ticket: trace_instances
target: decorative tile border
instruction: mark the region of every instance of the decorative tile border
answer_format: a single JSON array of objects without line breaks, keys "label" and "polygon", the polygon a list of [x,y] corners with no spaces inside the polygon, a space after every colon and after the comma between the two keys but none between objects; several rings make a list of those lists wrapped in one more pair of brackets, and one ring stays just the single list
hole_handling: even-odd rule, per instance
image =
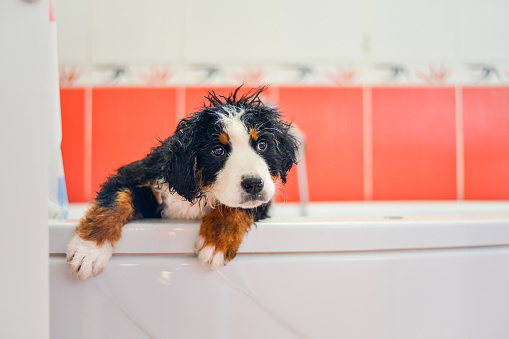
[{"label": "decorative tile border", "polygon": [[107,64],[89,66],[68,64],[60,66],[60,84],[62,88],[91,86],[108,87],[121,87],[132,86],[139,87],[208,86],[229,86],[243,83],[253,86],[264,84],[300,86],[378,86],[452,86],[456,85],[499,86],[509,85],[509,63],[465,63],[460,65],[444,63],[385,63],[381,62],[367,65],[359,63],[346,63],[334,65],[315,65],[299,64],[232,66],[198,64],[181,66],[177,65],[139,65]]}]

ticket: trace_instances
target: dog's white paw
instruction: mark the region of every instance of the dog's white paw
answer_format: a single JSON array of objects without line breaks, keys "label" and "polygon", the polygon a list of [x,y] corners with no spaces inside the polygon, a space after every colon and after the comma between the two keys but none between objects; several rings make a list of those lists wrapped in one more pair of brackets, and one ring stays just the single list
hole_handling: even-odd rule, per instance
[{"label": "dog's white paw", "polygon": [[113,251],[113,247],[111,243],[107,241],[101,246],[98,246],[96,242],[92,241],[88,241],[83,239],[76,234],[67,247],[67,261],[70,265],[70,271],[80,279],[86,279],[90,277],[95,276],[102,272],[107,265]]},{"label": "dog's white paw", "polygon": [[214,245],[205,245],[205,241],[203,237],[199,236],[195,244],[195,252],[198,256],[199,262],[203,265],[208,265],[213,270],[214,270],[225,265],[229,261],[225,261],[225,256],[223,252],[216,249]]}]

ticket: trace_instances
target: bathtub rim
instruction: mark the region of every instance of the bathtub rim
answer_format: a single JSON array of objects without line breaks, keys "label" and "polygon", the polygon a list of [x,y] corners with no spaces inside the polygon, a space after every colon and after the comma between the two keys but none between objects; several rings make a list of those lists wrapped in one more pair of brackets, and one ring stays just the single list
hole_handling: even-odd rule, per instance
[{"label": "bathtub rim", "polygon": [[[421,215],[409,213],[405,216],[398,215],[355,217],[350,216],[336,217],[274,217],[259,222],[249,231],[239,250],[239,254],[248,253],[313,253],[410,250],[497,246],[509,246],[509,213],[474,213],[474,206],[489,206],[490,202],[472,203],[445,202],[445,204],[459,206],[464,213],[452,214]],[[163,220],[147,219],[134,221],[124,227],[122,238],[115,249],[114,254],[192,254],[195,240],[199,230],[199,223],[173,220]],[[49,220],[50,242],[50,254],[57,255],[64,254],[67,244],[73,236],[78,220]],[[337,203],[343,206],[355,206],[361,210],[366,207],[375,205],[385,207],[398,205],[393,202],[385,202],[361,203]],[[402,202],[406,207],[417,206],[443,206],[444,202]],[[504,212],[509,202],[490,203],[504,208],[499,211]]]}]

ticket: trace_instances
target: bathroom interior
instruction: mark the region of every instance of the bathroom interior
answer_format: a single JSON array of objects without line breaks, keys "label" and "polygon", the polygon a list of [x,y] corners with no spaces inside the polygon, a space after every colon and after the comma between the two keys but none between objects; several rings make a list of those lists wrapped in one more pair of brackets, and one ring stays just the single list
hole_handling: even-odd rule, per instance
[{"label": "bathroom interior", "polygon": [[[37,30],[37,37],[27,28],[15,31],[16,40],[5,34],[11,20],[0,20],[0,43],[24,53],[18,40],[24,36],[44,57],[20,59],[14,52],[8,61],[30,63],[29,71],[12,71],[12,78],[38,95],[48,114],[35,114],[37,101],[26,100],[26,112],[0,129],[0,141],[28,172],[6,166],[2,191],[16,190],[11,178],[34,177],[33,161],[20,156],[39,134],[48,141],[29,151],[37,162],[62,175],[46,186],[48,174],[43,171],[34,196],[32,219],[7,218],[7,223],[18,226],[2,257],[12,256],[18,246],[33,248],[7,266],[14,280],[5,283],[7,306],[1,314],[14,319],[0,333],[1,338],[26,331],[26,338],[429,338],[508,338],[509,328],[509,70],[509,2],[498,0],[369,0],[261,1],[95,0],[18,0],[3,6]],[[108,175],[123,165],[141,158],[175,131],[178,121],[199,109],[208,90],[226,95],[242,84],[245,89],[268,85],[262,101],[279,107],[284,117],[293,123],[302,142],[297,165],[290,171],[286,185],[277,191],[270,217],[251,228],[233,262],[215,271],[200,265],[192,249],[200,223],[170,220],[139,220],[126,225],[107,269],[96,277],[81,282],[70,274],[64,253],[79,219]],[[54,219],[47,220],[47,195],[54,193],[58,209]],[[39,301],[29,317],[17,304],[23,298]],[[35,136],[12,146],[15,130]],[[21,265],[37,262],[38,274],[19,272]],[[6,197],[2,209],[24,214],[21,204],[9,204]],[[37,319],[31,329],[19,330],[22,319]],[[54,157],[50,146],[56,143],[61,153]],[[7,98],[0,114],[10,108]],[[40,234],[26,241],[26,233]]]}]

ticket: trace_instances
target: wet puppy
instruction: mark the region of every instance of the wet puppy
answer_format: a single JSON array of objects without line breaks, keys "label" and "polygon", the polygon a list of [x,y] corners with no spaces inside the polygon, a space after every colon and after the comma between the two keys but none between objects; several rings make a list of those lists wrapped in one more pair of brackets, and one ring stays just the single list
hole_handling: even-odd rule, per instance
[{"label": "wet puppy", "polygon": [[283,121],[277,108],[264,105],[259,97],[265,88],[255,89],[240,97],[238,88],[227,97],[210,92],[207,98],[208,104],[193,115],[180,121],[173,136],[163,141],[143,159],[122,167],[103,184],[94,201],[76,229],[76,234],[68,246],[67,257],[72,273],[82,280],[97,275],[106,267],[115,245],[121,237],[122,227],[134,219],[147,218],[202,219],[195,250],[202,264],[207,264],[213,269],[223,266],[234,258],[245,234],[254,222],[267,217],[267,209],[275,192],[275,184],[279,177],[284,184],[287,173],[295,162],[297,142],[290,132],[291,125]]}]

